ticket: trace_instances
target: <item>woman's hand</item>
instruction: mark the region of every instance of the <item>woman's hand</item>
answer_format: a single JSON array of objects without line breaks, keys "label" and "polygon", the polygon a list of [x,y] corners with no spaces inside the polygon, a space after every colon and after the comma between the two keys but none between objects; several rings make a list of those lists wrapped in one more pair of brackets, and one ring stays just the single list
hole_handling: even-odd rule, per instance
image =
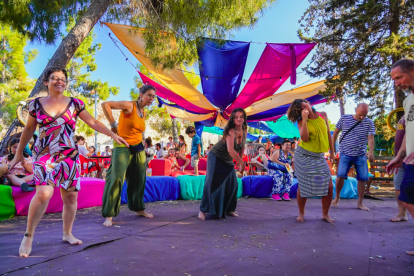
[{"label": "woman's hand", "polygon": [[119,144],[123,144],[128,147],[129,147],[129,144],[121,137],[115,134],[114,133],[111,137],[115,142]]},{"label": "woman's hand", "polygon": [[330,158],[329,158],[332,165],[335,164],[335,155],[332,151],[330,154]]},{"label": "woman's hand", "polygon": [[114,134],[119,135],[118,131],[118,127],[117,126],[112,128],[111,129],[111,130]]},{"label": "woman's hand", "polygon": [[20,161],[22,165],[24,161],[23,153],[16,153],[15,157],[14,158],[11,162],[11,163],[10,167],[8,171],[12,170],[14,167],[15,166],[16,166]]},{"label": "woman's hand", "polygon": [[239,163],[239,170],[241,173],[245,171],[246,167],[244,162],[240,162],[242,163]]},{"label": "woman's hand", "polygon": [[301,115],[302,113],[302,120],[306,123],[308,119],[309,111],[307,109],[303,109]]}]

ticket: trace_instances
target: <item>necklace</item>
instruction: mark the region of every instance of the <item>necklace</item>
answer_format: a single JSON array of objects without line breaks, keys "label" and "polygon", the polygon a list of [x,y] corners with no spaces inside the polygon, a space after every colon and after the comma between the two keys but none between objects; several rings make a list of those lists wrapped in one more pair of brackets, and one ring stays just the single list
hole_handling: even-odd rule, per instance
[{"label": "necklace", "polygon": [[143,117],[143,113],[142,113],[139,105],[139,101],[137,101],[138,113],[138,114],[142,119]]}]

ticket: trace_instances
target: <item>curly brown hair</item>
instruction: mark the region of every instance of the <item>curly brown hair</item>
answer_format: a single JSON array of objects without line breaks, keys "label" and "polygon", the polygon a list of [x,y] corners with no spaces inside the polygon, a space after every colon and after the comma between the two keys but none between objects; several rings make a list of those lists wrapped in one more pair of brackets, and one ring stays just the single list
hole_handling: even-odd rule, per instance
[{"label": "curly brown hair", "polygon": [[295,99],[290,106],[287,112],[288,119],[292,122],[294,123],[302,119],[302,104],[303,102],[308,103],[308,101],[303,99]]}]

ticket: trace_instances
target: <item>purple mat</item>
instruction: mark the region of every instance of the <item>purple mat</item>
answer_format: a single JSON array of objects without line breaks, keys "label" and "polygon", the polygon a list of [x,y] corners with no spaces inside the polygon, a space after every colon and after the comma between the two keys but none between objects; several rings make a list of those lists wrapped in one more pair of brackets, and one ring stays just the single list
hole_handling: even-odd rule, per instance
[{"label": "purple mat", "polygon": [[[339,207],[331,209],[331,216],[338,220],[334,226],[320,220],[321,208],[320,200],[312,199],[308,200],[306,221],[302,224],[295,221],[297,210],[296,202],[275,202],[268,199],[259,199],[251,198],[239,200],[238,208],[239,218],[229,218],[222,220],[199,221],[196,217],[199,201],[180,201],[155,203],[147,208],[155,214],[154,220],[136,218],[133,213],[123,210],[117,220],[120,228],[109,228],[96,226],[94,236],[103,236],[105,231],[113,231],[112,235],[125,235],[115,241],[86,248],[77,252],[70,252],[62,256],[57,255],[47,261],[39,262],[45,249],[35,251],[32,258],[40,263],[25,269],[23,264],[26,260],[15,257],[20,237],[10,227],[7,231],[4,222],[0,224],[2,234],[7,233],[10,238],[0,244],[1,268],[14,266],[23,268],[11,274],[31,274],[96,275],[348,275],[412,275],[414,258],[405,254],[405,250],[414,250],[413,233],[413,220],[402,223],[392,223],[387,220],[396,213],[396,203],[392,200],[382,201],[366,200],[366,205],[372,209],[368,212],[356,210],[356,200],[342,200]],[[98,210],[86,213],[84,225],[77,221],[74,228],[83,231],[86,225],[101,222]],[[56,252],[68,251],[70,247],[51,239],[46,240],[38,235],[37,240],[52,248],[60,248]],[[61,224],[59,220],[55,225],[48,225],[50,233],[61,233]],[[3,245],[13,248],[13,252],[5,252]]]}]

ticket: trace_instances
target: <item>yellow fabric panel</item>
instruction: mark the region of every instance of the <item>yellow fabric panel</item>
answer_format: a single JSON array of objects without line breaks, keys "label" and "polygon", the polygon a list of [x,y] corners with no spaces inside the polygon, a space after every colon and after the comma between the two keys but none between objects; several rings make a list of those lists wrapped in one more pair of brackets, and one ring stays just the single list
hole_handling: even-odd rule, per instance
[{"label": "yellow fabric panel", "polygon": [[188,121],[192,121],[196,122],[197,121],[201,121],[213,118],[215,113],[201,114],[196,114],[190,113],[184,110],[177,108],[165,105],[164,106],[169,114],[177,118]]},{"label": "yellow fabric panel", "polygon": [[276,94],[255,103],[249,107],[245,109],[248,116],[263,112],[276,107],[288,104],[299,98],[304,99],[318,94],[320,90],[324,90],[327,86],[324,84],[325,80],[317,82],[314,83]]},{"label": "yellow fabric panel", "polygon": [[130,51],[163,85],[175,93],[181,96],[190,102],[202,108],[214,111],[217,110],[208,100],[205,96],[192,86],[182,71],[176,69],[164,70],[154,67],[150,59],[145,56],[145,42],[141,33],[137,31],[131,26],[117,24],[105,23],[123,44],[134,51]]},{"label": "yellow fabric panel", "polygon": [[223,118],[221,114],[219,113],[217,116],[216,121],[214,126],[218,127],[222,129],[224,129],[228,122],[227,120]]}]

